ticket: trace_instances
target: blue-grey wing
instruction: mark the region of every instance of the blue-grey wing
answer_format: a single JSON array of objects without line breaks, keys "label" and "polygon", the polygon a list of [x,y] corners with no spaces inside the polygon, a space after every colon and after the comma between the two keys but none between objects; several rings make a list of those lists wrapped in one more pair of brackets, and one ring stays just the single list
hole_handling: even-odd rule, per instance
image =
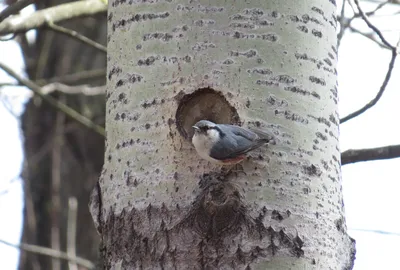
[{"label": "blue-grey wing", "polygon": [[236,158],[237,157],[255,149],[263,145],[269,141],[269,139],[263,138],[251,131],[238,126],[224,125],[220,125],[221,131],[226,135],[221,139],[222,141],[213,147],[210,152],[210,156],[216,159],[221,160]]}]

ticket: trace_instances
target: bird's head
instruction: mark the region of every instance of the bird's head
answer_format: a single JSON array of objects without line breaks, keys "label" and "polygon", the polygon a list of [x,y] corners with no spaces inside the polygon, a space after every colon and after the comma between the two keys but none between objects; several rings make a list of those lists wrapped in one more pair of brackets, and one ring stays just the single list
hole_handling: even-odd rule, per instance
[{"label": "bird's head", "polygon": [[219,129],[217,125],[217,124],[207,120],[202,120],[198,122],[193,126],[195,133],[194,131],[194,136],[204,136],[209,137],[210,140],[213,140],[219,138]]},{"label": "bird's head", "polygon": [[217,126],[216,124],[210,121],[206,120],[200,120],[202,121],[198,121],[193,127],[195,131],[195,133],[202,133],[206,134],[208,130],[213,129]]}]

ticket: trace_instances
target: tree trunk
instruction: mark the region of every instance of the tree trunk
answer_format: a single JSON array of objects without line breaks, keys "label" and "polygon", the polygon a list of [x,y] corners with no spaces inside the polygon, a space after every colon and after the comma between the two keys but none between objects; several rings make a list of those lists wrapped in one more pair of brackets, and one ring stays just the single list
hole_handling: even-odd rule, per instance
[{"label": "tree trunk", "polygon": [[[97,257],[99,237],[95,230],[87,207],[91,190],[98,178],[103,162],[104,138],[76,122],[66,117],[51,106],[35,97],[30,100],[22,117],[22,128],[24,136],[24,146],[25,162],[22,176],[24,180],[24,200],[25,204],[22,242],[48,247],[67,252],[67,237],[72,237],[67,233],[68,215],[68,198],[75,197],[78,201],[78,210],[76,238],[76,252],[78,256],[95,261]],[[34,44],[29,45],[23,35],[19,36],[24,54],[27,72],[31,80],[46,80],[56,77],[62,77],[56,81],[72,85],[88,84],[95,85],[104,84],[104,75],[96,78],[85,78],[81,76],[74,80],[70,76],[69,81],[61,79],[66,75],[91,70],[105,68],[106,54],[74,39],[47,29],[39,29],[37,33],[37,38]],[[104,96],[67,95],[60,93],[51,94],[100,125],[104,124]],[[88,18],[81,18],[62,24],[63,26],[77,31],[105,45],[106,27],[106,15],[102,14]],[[68,264],[48,257],[21,251],[19,269],[39,270],[48,269],[68,269]],[[60,0],[37,1],[37,10],[65,2]]]},{"label": "tree trunk", "polygon": [[[177,0],[173,1],[130,1],[111,1],[109,10],[108,85],[106,116],[107,140],[103,172],[91,198],[91,212],[102,239],[102,254],[107,269],[236,269],[351,269],[354,261],[354,241],[346,234],[340,175],[340,154],[338,146],[337,84],[336,71],[336,21],[334,1],[261,1],[195,1]],[[249,127],[255,126],[274,134],[275,143],[250,154],[240,167],[230,172],[199,158],[191,143],[191,126],[200,119],[208,119],[218,123],[240,123]]]}]

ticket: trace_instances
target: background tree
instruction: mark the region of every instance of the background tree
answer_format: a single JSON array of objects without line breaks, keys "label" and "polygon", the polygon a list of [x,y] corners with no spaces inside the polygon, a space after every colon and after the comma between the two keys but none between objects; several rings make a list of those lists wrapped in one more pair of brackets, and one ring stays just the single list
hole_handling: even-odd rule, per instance
[{"label": "background tree", "polygon": [[[23,172],[25,201],[24,224],[22,242],[52,248],[56,250],[67,250],[68,200],[76,197],[78,204],[76,235],[68,237],[78,239],[79,243],[76,247],[76,253],[93,261],[97,259],[99,239],[88,210],[89,193],[98,179],[103,161],[105,137],[67,117],[64,113],[48,103],[35,97],[28,103],[22,118],[22,127],[24,135],[25,164]],[[104,85],[105,78],[106,53],[58,31],[54,27],[66,27],[102,44],[106,44],[106,9],[102,8],[103,12],[93,15],[63,22],[58,25],[45,25],[37,30],[37,37],[31,45],[25,35],[18,35],[25,59],[27,74],[30,80],[34,81],[39,85],[47,85],[50,97],[67,105],[99,125],[104,125],[104,95],[91,95],[91,89],[85,94],[82,85]],[[22,251],[19,269],[61,269],[60,260],[49,257]],[[74,10],[82,12],[82,6],[61,5],[64,1],[53,0],[51,1],[37,1],[35,5],[40,15],[53,14],[56,19],[64,12],[74,16]],[[73,89],[59,84],[48,85],[55,82],[77,87]],[[90,7],[96,11],[95,0]],[[65,260],[63,269],[68,269]],[[101,2],[99,6],[105,6]]]}]

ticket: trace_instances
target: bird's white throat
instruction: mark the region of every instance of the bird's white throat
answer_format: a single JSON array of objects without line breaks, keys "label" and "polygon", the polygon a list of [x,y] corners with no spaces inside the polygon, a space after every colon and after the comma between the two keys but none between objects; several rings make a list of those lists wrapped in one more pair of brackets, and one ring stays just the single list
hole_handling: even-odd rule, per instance
[{"label": "bird's white throat", "polygon": [[207,129],[207,134],[201,133],[195,133],[192,139],[192,142],[198,154],[203,158],[212,162],[218,161],[210,157],[210,151],[213,146],[219,139],[219,134],[217,130],[213,129],[209,129],[208,131]]}]

